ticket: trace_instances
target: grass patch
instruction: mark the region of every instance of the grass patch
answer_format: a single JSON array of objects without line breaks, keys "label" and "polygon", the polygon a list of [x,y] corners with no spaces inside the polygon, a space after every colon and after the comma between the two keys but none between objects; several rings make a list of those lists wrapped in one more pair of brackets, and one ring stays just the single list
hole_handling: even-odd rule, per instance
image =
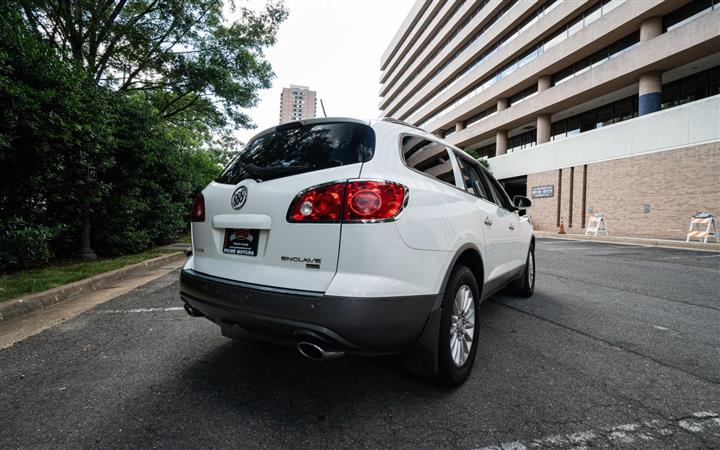
[{"label": "grass patch", "polygon": [[4,275],[0,275],[0,302],[30,294],[47,290],[60,285],[66,284],[106,272],[121,268],[125,266],[168,254],[168,252],[159,249],[155,249],[139,254],[85,261],[77,261],[52,265],[42,268],[28,270]]},{"label": "grass patch", "polygon": [[179,243],[187,244],[191,244],[191,235],[189,234],[187,235],[185,235],[178,238],[176,242]]}]

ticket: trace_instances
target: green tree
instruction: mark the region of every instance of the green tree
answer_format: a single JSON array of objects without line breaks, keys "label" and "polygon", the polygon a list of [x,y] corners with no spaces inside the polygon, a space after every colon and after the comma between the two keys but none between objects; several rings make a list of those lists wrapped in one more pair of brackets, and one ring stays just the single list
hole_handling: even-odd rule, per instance
[{"label": "green tree", "polygon": [[196,133],[181,127],[163,126],[163,117],[140,96],[120,97],[115,103],[112,126],[115,131],[115,164],[99,176],[112,182],[105,200],[96,206],[93,216],[94,245],[101,254],[118,254],[138,252],[154,244],[168,242],[189,225],[189,204],[194,195],[219,173],[220,167],[214,155],[202,149]]},{"label": "green tree", "polygon": [[83,75],[58,59],[54,51],[28,33],[19,13],[6,6],[0,8],[0,221],[0,235],[5,235],[14,250],[8,253],[24,253],[41,262],[66,249],[76,238],[70,230],[76,230],[79,225],[80,198],[98,201],[107,187],[103,182],[90,187],[86,182],[88,166],[102,168],[112,163],[111,132],[104,120],[108,112],[105,90],[86,80]]},{"label": "green tree", "polygon": [[[240,145],[219,130],[252,124],[239,110],[256,102],[257,90],[268,86],[273,74],[261,51],[274,42],[277,26],[286,14],[281,4],[272,4],[257,14],[238,8],[238,22],[226,23],[223,15],[234,7],[211,1],[178,1],[104,0],[48,1],[20,0],[0,4],[0,271],[20,269],[72,254],[84,224],[92,223],[92,238],[100,255],[110,255],[134,252],[168,241],[187,228],[189,207],[194,195],[219,173],[221,163],[232,157]],[[88,179],[88,167],[97,169],[97,180]],[[89,204],[92,215],[83,214]]]},{"label": "green tree", "polygon": [[[264,59],[263,48],[274,44],[278,27],[288,14],[282,3],[268,3],[263,11],[257,12],[237,5],[233,0],[227,3],[220,0],[20,0],[23,11],[34,32],[46,42],[56,48],[63,59],[82,69],[96,83],[118,91],[144,93],[167,119],[176,119],[189,109],[195,109],[209,125],[217,128],[228,125],[247,127],[253,123],[241,109],[256,105],[258,90],[268,88],[274,75],[268,62]],[[237,20],[227,21],[224,13],[229,13]]]}]

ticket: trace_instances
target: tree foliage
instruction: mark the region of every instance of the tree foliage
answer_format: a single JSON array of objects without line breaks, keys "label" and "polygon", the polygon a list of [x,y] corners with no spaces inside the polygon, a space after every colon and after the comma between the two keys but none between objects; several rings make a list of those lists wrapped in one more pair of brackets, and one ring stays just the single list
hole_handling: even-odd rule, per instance
[{"label": "tree foliage", "polygon": [[[216,126],[230,124],[243,127],[251,125],[251,120],[241,109],[257,104],[257,90],[269,88],[273,74],[270,66],[263,56],[262,48],[274,44],[277,28],[288,14],[281,3],[269,3],[262,13],[219,0],[21,0],[23,11],[31,27],[41,39],[58,49],[60,57],[85,71],[96,83],[123,92],[141,92],[153,101],[165,118],[174,118],[189,109],[197,109]],[[236,20],[225,23],[225,12],[229,12]]]},{"label": "tree foliage", "polygon": [[[255,102],[258,89],[268,86],[273,73],[262,55],[262,48],[274,42],[276,28],[286,13],[281,6],[271,5],[261,14],[238,9],[239,21],[227,25],[222,14],[233,6],[211,1],[84,0],[51,2],[24,0],[18,3],[0,4],[0,271],[22,268],[73,255],[81,229],[83,204],[90,203],[93,247],[103,256],[134,252],[169,241],[187,227],[189,206],[194,195],[216,176],[221,164],[241,145],[218,131],[227,126],[250,126],[250,119],[239,111]],[[88,168],[95,168],[97,179],[88,178]]]}]

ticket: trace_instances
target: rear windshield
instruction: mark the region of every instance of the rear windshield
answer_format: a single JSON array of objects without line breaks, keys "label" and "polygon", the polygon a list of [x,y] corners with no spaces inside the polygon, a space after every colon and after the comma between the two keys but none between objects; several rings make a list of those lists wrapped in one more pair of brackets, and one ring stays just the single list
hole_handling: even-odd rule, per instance
[{"label": "rear windshield", "polygon": [[371,127],[363,124],[344,122],[300,125],[295,123],[279,126],[277,130],[251,141],[243,151],[225,168],[216,181],[225,184],[236,184],[246,178],[250,178],[262,181],[339,166],[364,162],[372,158],[375,145],[375,134]]}]

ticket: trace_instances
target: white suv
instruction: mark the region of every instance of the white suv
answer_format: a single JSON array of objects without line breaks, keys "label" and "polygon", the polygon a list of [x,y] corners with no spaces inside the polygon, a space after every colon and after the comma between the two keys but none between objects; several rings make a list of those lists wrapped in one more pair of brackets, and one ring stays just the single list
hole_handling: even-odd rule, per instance
[{"label": "white suv", "polygon": [[405,368],[417,374],[431,376],[448,385],[460,385],[470,373],[477,349],[479,303],[507,285],[519,295],[531,296],[534,289],[534,238],[531,225],[523,213],[531,201],[518,195],[512,203],[499,183],[473,157],[424,131],[391,119],[366,122],[341,117],[287,123],[260,133],[194,201],[192,216],[192,256],[181,271],[180,290],[188,314],[205,317],[220,325],[223,335],[234,338],[251,337],[294,346],[309,359],[331,359],[347,354],[402,354]]}]

